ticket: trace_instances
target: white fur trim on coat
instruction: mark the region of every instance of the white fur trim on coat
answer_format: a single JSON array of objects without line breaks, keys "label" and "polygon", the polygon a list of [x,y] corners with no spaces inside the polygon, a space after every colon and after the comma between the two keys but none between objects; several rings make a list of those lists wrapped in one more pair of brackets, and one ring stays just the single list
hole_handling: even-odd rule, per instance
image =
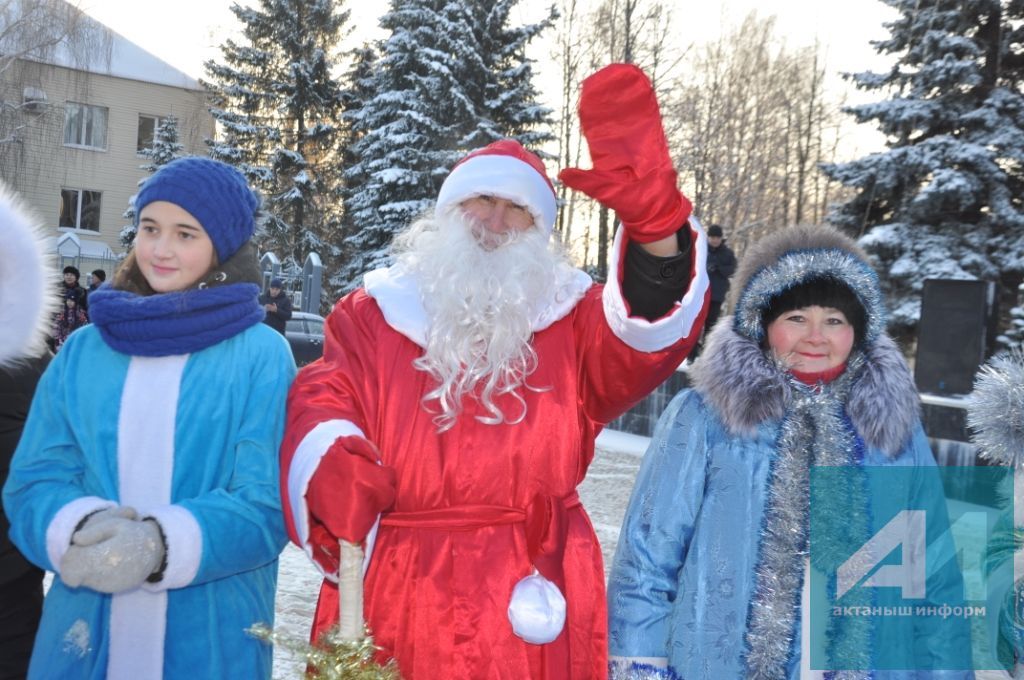
[{"label": "white fur trim on coat", "polygon": [[86,496],[74,500],[65,505],[60,509],[49,523],[46,533],[46,543],[47,555],[53,569],[59,571],[61,562],[65,553],[70,546],[72,536],[79,523],[88,515],[101,510],[117,507],[117,504],[109,500],[93,496]]},{"label": "white fur trim on coat", "polygon": [[[421,347],[426,347],[429,319],[421,298],[417,278],[396,266],[371,271],[364,276],[364,287],[368,295],[377,302],[386,321],[390,327]],[[555,292],[546,306],[538,311],[531,323],[531,330],[536,333],[543,330],[570,313],[594,283],[584,271],[564,265],[558,268],[555,274]]]},{"label": "white fur trim on coat", "polygon": [[528,208],[533,216],[537,227],[547,234],[552,232],[557,210],[556,199],[548,180],[528,163],[508,155],[481,155],[468,158],[457,165],[443,182],[436,204],[437,215],[456,207],[459,203],[475,196],[485,194],[508,200]]},{"label": "white fur trim on coat", "polygon": [[[189,354],[158,357],[132,357],[125,378],[119,411],[117,451],[119,496],[122,504],[134,507],[145,517],[148,508],[169,506],[171,502],[175,447],[175,431],[181,382]],[[168,603],[166,590],[139,589],[113,595],[111,603],[108,678],[162,677]],[[177,526],[168,513],[163,513],[168,524],[163,531],[173,530],[176,544],[181,542]],[[187,568],[178,567],[172,577],[180,580]]]},{"label": "white fur trim on coat", "polygon": [[201,562],[203,542],[202,530],[195,516],[184,507],[172,504],[156,508],[139,508],[140,516],[154,518],[159,524],[164,537],[167,563],[162,579],[156,583],[144,583],[142,587],[151,592],[157,592],[185,587],[193,582],[198,572]]},{"label": "white fur trim on coat", "polygon": [[47,254],[41,223],[30,216],[14,193],[0,183],[0,367],[9,365],[21,358],[36,356],[43,351],[53,315],[60,305],[55,293],[57,278],[56,271]]},{"label": "white fur trim on coat", "polygon": [[652,322],[646,319],[629,315],[618,274],[620,264],[624,255],[625,242],[624,229],[619,229],[615,236],[610,262],[614,263],[614,276],[610,276],[603,290],[603,305],[608,324],[617,337],[633,349],[644,352],[655,352],[670,346],[694,332],[694,326],[704,307],[705,297],[710,285],[706,269],[707,241],[704,230],[696,218],[690,217],[691,242],[693,251],[691,280],[687,291],[682,300],[665,316]]},{"label": "white fur trim on coat", "polygon": [[[313,556],[313,547],[309,540],[310,527],[309,522],[310,513],[306,499],[309,484],[322,458],[338,438],[350,436],[366,437],[362,430],[351,421],[340,419],[320,422],[301,440],[289,465],[287,480],[289,497],[296,534],[304,551],[316,567],[329,580],[337,583],[337,574],[325,572],[320,564]],[[372,545],[376,530],[376,524],[367,539],[364,560],[364,574],[368,565],[372,550]]]}]

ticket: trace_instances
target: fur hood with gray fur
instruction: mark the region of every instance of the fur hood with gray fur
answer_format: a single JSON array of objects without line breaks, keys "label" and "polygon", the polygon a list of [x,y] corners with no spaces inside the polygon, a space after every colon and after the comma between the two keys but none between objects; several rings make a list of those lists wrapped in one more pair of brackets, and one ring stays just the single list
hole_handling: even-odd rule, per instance
[{"label": "fur hood with gray fur", "polygon": [[857,350],[864,356],[844,407],[854,426],[866,443],[892,456],[899,452],[910,438],[919,418],[919,398],[909,370],[899,349],[884,332],[885,312],[877,279],[863,252],[848,238],[833,229],[822,227],[795,227],[779,231],[751,246],[740,263],[734,282],[734,316],[721,319],[709,335],[706,348],[690,372],[695,387],[716,411],[731,434],[749,435],[763,422],[783,418],[792,400],[793,379],[761,346],[764,335],[762,315],[773,297],[798,284],[817,279],[831,279],[847,285],[865,309],[867,321],[865,336]]},{"label": "fur hood with gray fur", "polygon": [[[715,410],[730,433],[739,436],[751,435],[762,422],[781,419],[785,414],[793,397],[793,382],[784,369],[753,341],[734,332],[732,316],[720,320],[711,333],[705,350],[690,372],[694,387]],[[863,364],[851,387],[845,409],[854,427],[867,444],[893,457],[902,450],[912,435],[919,418],[919,399],[910,372],[900,351],[888,336],[882,335],[865,350]]]},{"label": "fur hood with gray fur", "polygon": [[0,185],[0,367],[10,366],[21,359],[37,356],[46,348],[45,339],[50,330],[50,321],[59,304],[56,294],[57,275],[46,251],[41,223],[30,216],[14,193]]}]

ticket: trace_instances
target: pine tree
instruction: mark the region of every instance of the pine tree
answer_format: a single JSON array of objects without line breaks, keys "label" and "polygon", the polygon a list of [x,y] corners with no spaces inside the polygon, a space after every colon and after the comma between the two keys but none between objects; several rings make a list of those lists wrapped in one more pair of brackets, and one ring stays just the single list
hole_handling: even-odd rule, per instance
[{"label": "pine tree", "polygon": [[874,121],[887,136],[889,149],[851,162],[822,166],[826,174],[857,191],[852,199],[834,209],[829,219],[856,237],[875,260],[892,308],[891,330],[909,335],[920,317],[920,292],[926,278],[977,278],[1000,281],[1003,294],[1014,291],[1024,269],[1024,98],[1021,93],[1022,1],[1015,0],[883,0],[901,12],[900,18],[887,25],[891,37],[876,44],[879,52],[896,56],[896,62],[888,72],[850,75],[861,89],[894,93],[887,100],[848,109],[860,122]]},{"label": "pine tree", "polygon": [[555,137],[551,132],[554,122],[552,109],[538,105],[539,94],[533,83],[534,74],[531,60],[526,57],[526,46],[553,25],[559,14],[552,4],[546,17],[540,22],[521,26],[509,26],[511,12],[521,0],[492,0],[481,2],[466,3],[478,42],[477,52],[481,55],[484,68],[483,90],[478,101],[481,105],[477,134],[470,137],[464,147],[475,148],[504,137],[515,138],[528,148],[536,150]]},{"label": "pine tree", "polygon": [[[180,141],[177,117],[167,116],[161,120],[155,132],[153,146],[142,151],[141,155],[150,159],[150,162],[139,167],[151,174],[156,172],[160,167],[182,156],[183,146]],[[127,250],[131,248],[136,234],[134,196],[129,201],[129,205],[122,216],[129,221],[121,230],[119,234],[119,243]],[[140,187],[144,183],[147,177],[143,177],[136,184]]]},{"label": "pine tree", "polygon": [[346,168],[346,218],[352,230],[345,236],[349,250],[343,266],[332,279],[332,285],[346,291],[359,287],[363,273],[389,263],[388,247],[394,235],[430,207],[451,167],[466,152],[501,137],[512,136],[529,145],[548,138],[549,111],[537,104],[530,63],[522,50],[527,42],[537,36],[551,21],[516,29],[508,28],[509,13],[519,0],[391,0],[389,11],[379,21],[390,34],[379,46],[374,75],[361,81],[360,105],[349,108],[346,115],[352,126],[355,164]]},{"label": "pine tree", "polygon": [[348,19],[348,11],[340,11],[331,0],[260,0],[258,7],[232,5],[231,9],[242,25],[242,41],[227,40],[222,47],[223,63],[210,60],[205,64],[214,106],[210,109],[224,134],[220,140],[210,142],[210,156],[238,167],[264,198],[258,239],[262,249],[277,253],[287,269],[300,268],[307,253],[317,251],[328,268],[338,255],[337,234],[340,218],[342,178],[336,151],[341,111],[340,86],[332,75],[342,28]]}]

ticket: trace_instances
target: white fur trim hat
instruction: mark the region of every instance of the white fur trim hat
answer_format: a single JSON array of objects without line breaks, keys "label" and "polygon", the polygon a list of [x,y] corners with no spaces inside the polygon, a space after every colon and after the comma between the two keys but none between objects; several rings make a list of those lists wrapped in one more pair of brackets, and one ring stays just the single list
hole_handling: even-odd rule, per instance
[{"label": "white fur trim hat", "polygon": [[532,215],[538,228],[549,234],[553,230],[556,214],[556,201],[554,188],[539,157],[526,149],[517,140],[503,139],[470,153],[457,163],[442,185],[436,202],[436,212],[442,213],[475,196],[486,194],[511,201],[528,208]]},{"label": "white fur trim hat", "polygon": [[0,366],[9,365],[23,358],[34,357],[45,349],[45,339],[52,315],[60,302],[56,294],[57,275],[49,256],[41,223],[30,215],[13,192],[0,184],[0,253]]}]

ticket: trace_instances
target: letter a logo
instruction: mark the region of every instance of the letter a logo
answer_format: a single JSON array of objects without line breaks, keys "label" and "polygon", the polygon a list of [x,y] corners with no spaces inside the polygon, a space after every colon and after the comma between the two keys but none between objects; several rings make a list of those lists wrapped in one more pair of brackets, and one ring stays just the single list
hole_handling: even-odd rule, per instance
[{"label": "letter a logo", "polygon": [[918,599],[926,597],[926,529],[925,510],[904,510],[899,513],[840,566],[837,573],[837,599],[842,597],[887,556],[898,547],[902,547],[902,563],[882,566],[864,582],[864,586],[901,588],[903,599]]}]

